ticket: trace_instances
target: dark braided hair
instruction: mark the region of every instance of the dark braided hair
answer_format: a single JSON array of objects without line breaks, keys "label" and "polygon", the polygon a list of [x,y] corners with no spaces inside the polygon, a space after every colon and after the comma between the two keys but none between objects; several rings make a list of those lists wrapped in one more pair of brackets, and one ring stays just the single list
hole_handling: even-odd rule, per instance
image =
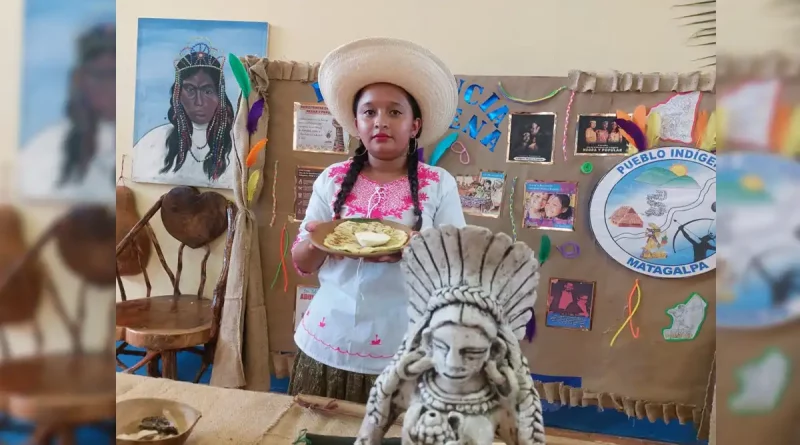
[{"label": "dark braided hair", "polygon": [[[361,140],[342,183],[333,206],[335,220],[341,218],[342,208],[353,188],[361,171],[368,162],[368,154],[365,145]],[[412,137],[409,142],[409,149],[407,155],[407,174],[416,220],[412,230],[419,231],[422,225],[422,212],[418,195],[419,190],[418,171],[419,158],[417,153],[416,138]],[[410,94],[406,93],[409,102],[415,119],[421,119],[421,111],[417,102]],[[353,104],[353,113],[357,114],[358,102],[365,89],[361,89],[355,96]],[[420,127],[417,137],[423,131]]]},{"label": "dark braided hair", "polygon": [[[165,173],[171,170],[176,172],[182,167],[191,148],[193,127],[180,101],[180,97],[183,80],[202,70],[210,76],[217,88],[217,92],[220,102],[206,130],[209,152],[203,161],[203,171],[210,180],[216,180],[225,172],[230,162],[230,155],[232,148],[232,139],[230,134],[233,124],[234,113],[232,105],[225,92],[225,81],[221,71],[222,65],[220,61],[205,50],[192,52],[181,59],[176,66],[175,81],[170,89],[170,107],[168,111],[168,121],[173,124],[173,129],[168,136],[166,141],[167,149],[163,167],[160,172]],[[196,65],[199,58],[208,66]]]},{"label": "dark braided hair", "polygon": [[[70,123],[70,127],[63,146],[65,157],[59,176],[59,185],[82,182],[97,148],[96,132],[99,118],[96,111],[89,105],[84,92],[73,81],[66,106],[66,115]],[[115,35],[115,26],[107,24],[102,24],[90,29],[79,38],[78,47],[79,64],[73,71],[73,75],[88,63],[104,54],[115,54],[116,50]],[[113,171],[109,171],[109,178],[112,183],[116,179]]]}]

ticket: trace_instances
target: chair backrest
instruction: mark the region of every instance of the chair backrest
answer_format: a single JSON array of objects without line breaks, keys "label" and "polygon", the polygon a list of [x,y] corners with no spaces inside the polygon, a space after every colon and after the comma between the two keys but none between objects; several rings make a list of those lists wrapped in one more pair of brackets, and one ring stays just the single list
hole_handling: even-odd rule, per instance
[{"label": "chair backrest", "polygon": [[[213,290],[212,298],[213,322],[212,339],[217,332],[225,296],[230,258],[235,232],[235,218],[237,211],[235,205],[220,194],[212,191],[200,193],[195,187],[182,186],[174,188],[164,195],[153,205],[116,246],[117,259],[134,248],[138,258],[142,258],[141,248],[136,240],[141,238],[139,233],[144,232],[154,248],[160,263],[172,285],[174,295],[181,295],[180,283],[183,270],[183,252],[186,247],[206,249],[200,265],[200,283],[196,296],[202,299],[207,275],[207,263],[211,252],[209,244],[226,232],[226,239],[222,269]],[[151,219],[159,212],[166,231],[179,242],[176,268],[174,273],[167,262],[160,244],[150,223]],[[141,268],[146,288],[146,299],[152,296],[152,286],[146,266],[144,263]],[[128,298],[117,267],[116,280],[123,302]]]},{"label": "chair backrest", "polygon": [[[115,241],[114,237],[115,217],[113,211],[101,205],[75,206],[53,223],[34,243],[6,267],[0,270],[0,299],[12,299],[18,316],[14,318],[0,317],[0,325],[13,322],[28,321],[33,323],[38,352],[41,352],[42,342],[41,328],[35,321],[36,310],[40,302],[40,290],[46,291],[41,295],[51,298],[57,313],[67,327],[72,341],[71,353],[83,353],[82,334],[86,319],[88,291],[90,285],[98,287],[113,286],[114,276],[107,260]],[[71,271],[80,278],[77,315],[70,319],[64,306],[60,290],[50,275],[41,270],[41,252],[50,240],[55,240],[61,259]],[[5,359],[9,352],[1,329],[0,332],[0,351]],[[8,219],[0,218],[7,223]]]}]

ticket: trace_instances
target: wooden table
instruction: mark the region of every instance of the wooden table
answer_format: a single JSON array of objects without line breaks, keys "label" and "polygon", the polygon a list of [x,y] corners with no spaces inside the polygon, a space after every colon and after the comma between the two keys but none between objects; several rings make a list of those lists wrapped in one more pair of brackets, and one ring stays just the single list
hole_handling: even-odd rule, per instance
[{"label": "wooden table", "polygon": [[[356,404],[318,397],[303,396],[296,399],[283,394],[256,392],[220,388],[169,380],[117,373],[117,400],[146,397],[163,398],[183,402],[199,410],[203,414],[186,445],[217,445],[223,443],[235,443],[239,445],[274,445],[293,444],[302,428],[316,434],[355,437],[363,417],[364,407]],[[548,428],[548,445],[662,445],[656,442],[588,434]],[[399,424],[390,429],[388,437],[396,437],[399,433]]]}]

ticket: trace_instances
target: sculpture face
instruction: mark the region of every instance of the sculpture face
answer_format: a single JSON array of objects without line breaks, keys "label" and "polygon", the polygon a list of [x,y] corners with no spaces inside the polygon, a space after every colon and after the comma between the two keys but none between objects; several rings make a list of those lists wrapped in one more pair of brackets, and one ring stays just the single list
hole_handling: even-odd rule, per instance
[{"label": "sculpture face", "polygon": [[437,374],[452,381],[465,380],[481,372],[485,363],[489,359],[492,345],[492,341],[478,328],[452,324],[441,326],[430,332],[430,351]]}]

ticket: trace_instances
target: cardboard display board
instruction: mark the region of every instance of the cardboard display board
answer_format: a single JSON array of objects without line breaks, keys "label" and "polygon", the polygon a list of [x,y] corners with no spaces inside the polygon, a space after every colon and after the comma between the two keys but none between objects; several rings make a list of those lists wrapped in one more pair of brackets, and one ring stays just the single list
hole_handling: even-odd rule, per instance
[{"label": "cardboard display board", "polygon": [[[549,377],[537,383],[543,398],[570,406],[596,405],[621,410],[640,419],[694,421],[697,426],[710,412],[710,403],[706,402],[715,348],[715,317],[708,317],[694,340],[667,342],[661,332],[672,323],[665,310],[685,301],[696,291],[708,302],[707,313],[715,311],[715,272],[682,279],[661,279],[639,274],[620,265],[597,245],[589,227],[588,204],[596,183],[625,156],[574,156],[578,115],[632,111],[638,105],[653,106],[673,96],[664,82],[650,93],[637,92],[637,79],[623,76],[619,83],[587,80],[587,74],[578,72],[569,78],[456,76],[463,83],[457,120],[459,137],[469,153],[470,164],[462,164],[457,153],[448,151],[437,164],[455,175],[478,175],[483,171],[505,172],[503,199],[497,217],[466,215],[467,222],[499,232],[513,232],[509,209],[509,189],[515,176],[514,215],[518,237],[538,252],[542,234],[550,236],[554,249],[542,268],[536,308],[536,336],[534,342],[521,342],[533,373]],[[296,197],[294,188],[296,167],[322,167],[347,159],[347,155],[293,151],[294,102],[316,103],[317,96],[309,81],[270,79],[267,98],[270,111],[265,169],[268,187],[254,206],[259,226],[271,352],[296,350],[293,340],[295,293],[298,285],[318,285],[314,277],[300,277],[289,264],[287,288],[279,277],[273,288],[270,282],[280,264],[281,233],[285,223],[291,243],[300,225],[294,218]],[[525,180],[577,182],[573,231],[523,228],[523,201]],[[552,164],[508,162],[509,117],[490,113],[505,104],[511,113],[555,113],[555,128],[552,137]],[[546,326],[548,292],[551,278],[595,283],[590,330],[568,329]],[[564,85],[578,85],[567,126],[567,161],[561,149],[565,113],[571,92],[568,88],[549,100],[530,105],[511,102],[498,93],[498,80],[515,97],[536,98]],[[641,330],[636,340],[627,327],[612,346],[608,344],[627,316],[628,294],[638,278],[643,298],[633,323]],[[571,241],[580,247],[579,257],[566,259],[554,247]],[[704,92],[699,109],[709,110],[714,107],[714,92]],[[277,160],[277,187],[274,191],[277,205],[275,223],[269,226],[273,215],[272,182]],[[711,89],[705,77],[689,86],[695,89]],[[297,67],[288,62],[270,62],[284,64],[274,72],[289,72]],[[581,165],[590,161],[594,169],[589,174],[581,173]],[[577,378],[581,388],[566,386]],[[426,160],[434,147],[425,147]],[[681,85],[692,84],[680,76]]]}]

